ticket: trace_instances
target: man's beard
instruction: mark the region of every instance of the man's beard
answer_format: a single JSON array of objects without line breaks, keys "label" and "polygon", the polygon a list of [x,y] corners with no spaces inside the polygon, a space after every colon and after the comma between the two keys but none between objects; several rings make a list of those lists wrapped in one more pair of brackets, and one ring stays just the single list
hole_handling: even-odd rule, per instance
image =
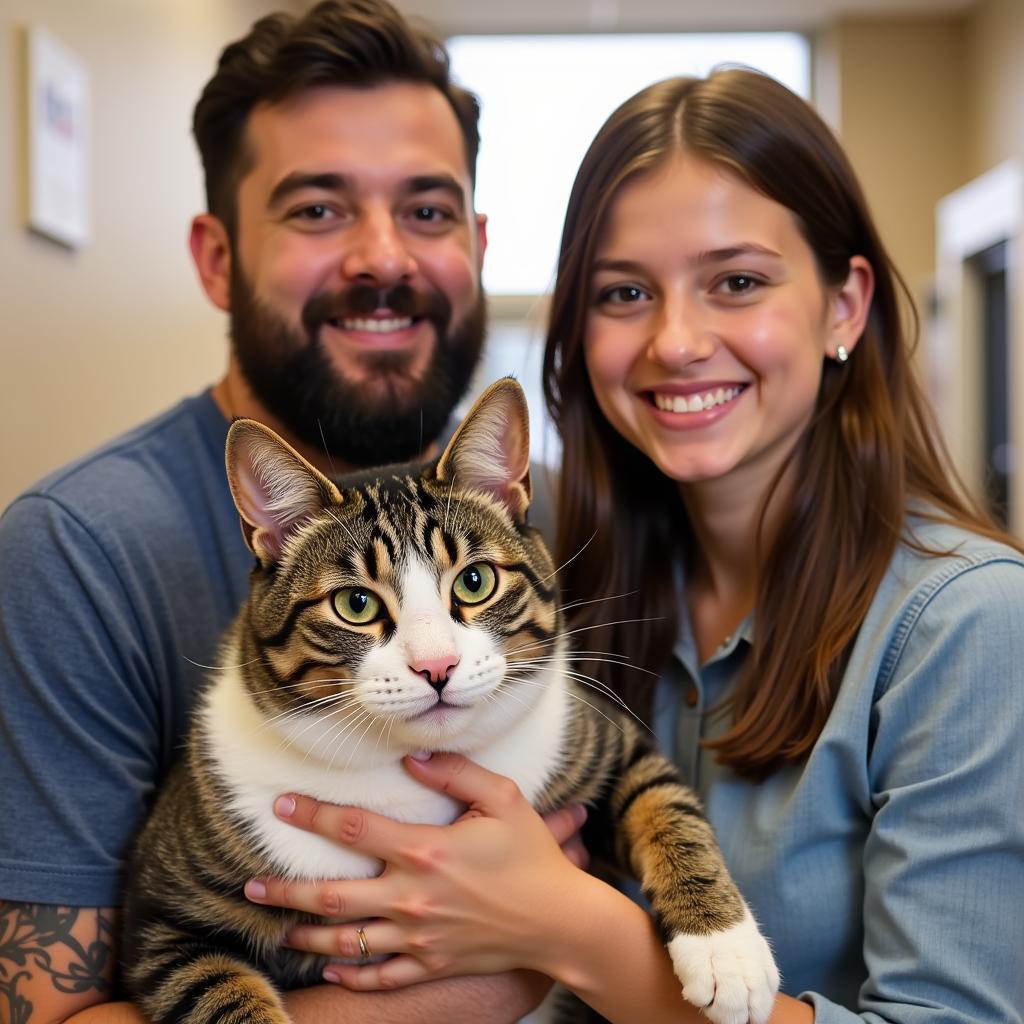
[{"label": "man's beard", "polygon": [[[410,461],[438,438],[467,388],[482,351],[487,314],[482,292],[461,323],[451,326],[451,304],[441,292],[418,292],[403,284],[385,290],[358,284],[335,294],[322,293],[308,300],[302,311],[302,329],[295,329],[258,300],[236,263],[232,270],[230,332],[233,349],[245,379],[257,400],[296,438],[354,467]],[[364,366],[375,375],[375,386],[348,381],[326,353],[319,334],[328,321],[368,315],[378,308],[389,308],[395,316],[423,318],[432,325],[436,339],[429,363],[416,379],[409,372],[415,354],[409,351],[366,351],[361,357]]]}]

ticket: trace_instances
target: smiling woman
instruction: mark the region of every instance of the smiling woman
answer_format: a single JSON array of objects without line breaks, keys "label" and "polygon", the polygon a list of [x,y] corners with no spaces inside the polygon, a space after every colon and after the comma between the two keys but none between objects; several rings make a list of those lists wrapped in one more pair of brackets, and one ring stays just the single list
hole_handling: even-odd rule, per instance
[{"label": "smiling woman", "polygon": [[[835,139],[813,111],[779,83],[751,71],[727,70],[704,79],[674,78],[641,91],[611,115],[583,160],[568,206],[545,355],[546,392],[564,444],[557,555],[566,592],[591,598],[573,608],[571,626],[625,663],[598,664],[595,674],[642,714],[654,712],[658,736],[704,799],[731,868],[779,956],[785,992],[813,1005],[818,1021],[848,1023],[873,1014],[895,1022],[1020,1021],[1024,990],[1005,950],[1024,944],[1021,921],[1000,898],[1009,878],[1024,886],[1024,827],[1016,779],[1023,768],[1024,561],[1020,546],[963,496],[911,368],[904,285],[886,255],[851,168]],[[957,941],[943,939],[945,904],[958,906]],[[773,1021],[793,1020],[797,1004],[780,996]],[[606,602],[629,594],[629,615],[609,616]],[[662,676],[654,689],[637,681],[636,667]]]},{"label": "smiling woman", "polygon": [[681,154],[664,166],[628,181],[613,205],[596,251],[591,278],[592,303],[584,343],[587,370],[599,407],[616,431],[650,457],[663,473],[678,482],[716,479],[754,495],[765,494],[813,414],[824,358],[842,344],[852,351],[863,328],[871,295],[872,269],[862,257],[853,258],[848,279],[837,289],[823,290],[814,255],[788,210],[750,188],[734,173],[699,157]]}]

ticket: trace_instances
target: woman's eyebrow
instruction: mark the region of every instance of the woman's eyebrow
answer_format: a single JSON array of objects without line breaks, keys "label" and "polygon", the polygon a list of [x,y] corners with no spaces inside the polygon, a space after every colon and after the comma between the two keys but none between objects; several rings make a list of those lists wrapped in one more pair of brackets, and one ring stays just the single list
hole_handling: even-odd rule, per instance
[{"label": "woman's eyebrow", "polygon": [[778,259],[782,259],[782,254],[768,247],[752,242],[745,242],[734,245],[700,252],[690,261],[695,264],[722,262],[745,256],[765,256]]},{"label": "woman's eyebrow", "polygon": [[[759,256],[777,259],[783,259],[782,254],[768,247],[755,243],[739,243],[739,244],[698,252],[687,261],[693,266],[725,262],[734,259],[749,256]],[[642,273],[645,268],[643,263],[635,260],[611,258],[600,258],[595,260],[592,269],[593,273],[605,271],[618,273],[637,274]]]}]

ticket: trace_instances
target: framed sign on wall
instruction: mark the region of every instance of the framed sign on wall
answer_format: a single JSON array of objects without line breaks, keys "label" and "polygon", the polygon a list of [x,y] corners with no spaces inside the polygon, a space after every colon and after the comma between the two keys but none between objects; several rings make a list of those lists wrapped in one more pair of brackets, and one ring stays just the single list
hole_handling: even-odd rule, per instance
[{"label": "framed sign on wall", "polygon": [[37,27],[29,27],[25,32],[28,154],[27,194],[27,220],[29,228],[72,248],[80,248],[89,241],[91,228],[89,164],[90,159],[90,84],[85,63],[46,31]]}]

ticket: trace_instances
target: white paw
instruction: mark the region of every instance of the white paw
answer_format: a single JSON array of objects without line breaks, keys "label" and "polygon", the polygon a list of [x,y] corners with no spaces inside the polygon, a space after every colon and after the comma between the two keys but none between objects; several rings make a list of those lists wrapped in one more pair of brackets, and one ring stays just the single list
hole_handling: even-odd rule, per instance
[{"label": "white paw", "polygon": [[745,909],[744,920],[731,928],[704,936],[679,934],[667,944],[677,977],[683,982],[683,995],[691,1003],[701,1008],[706,1016],[716,1024],[765,1024],[771,1012],[779,983],[779,974],[767,942],[760,933],[750,911]]}]

